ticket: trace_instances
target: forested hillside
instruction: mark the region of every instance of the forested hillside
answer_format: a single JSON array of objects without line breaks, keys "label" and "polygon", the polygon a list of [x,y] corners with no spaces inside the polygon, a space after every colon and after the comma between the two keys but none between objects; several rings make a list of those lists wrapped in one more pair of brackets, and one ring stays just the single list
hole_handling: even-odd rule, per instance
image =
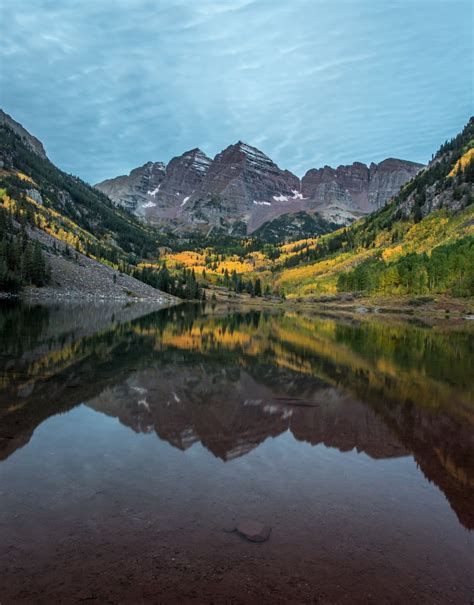
[{"label": "forested hillside", "polygon": [[[50,280],[50,270],[40,244],[30,238],[19,215],[15,219],[5,208],[0,208],[0,292],[18,293],[26,285],[45,286]],[[0,196],[5,193],[0,190]]]},{"label": "forested hillside", "polygon": [[[144,255],[155,252],[156,235],[124,210],[116,208],[107,197],[78,178],[65,173],[52,164],[48,159],[41,157],[26,146],[24,142],[7,125],[1,125],[0,130],[0,159],[2,163],[0,174],[0,185],[19,207],[27,213],[44,214],[44,222],[41,226],[51,230],[52,234],[62,236],[61,228],[65,232],[75,227],[77,231],[71,239],[71,243],[106,259],[115,261],[121,250],[132,255]],[[57,219],[57,224],[53,225],[52,216]],[[38,212],[40,206],[43,212]]]},{"label": "forested hillside", "polygon": [[[136,267],[139,261],[149,257],[155,257],[158,243],[156,231],[146,226],[122,209],[117,209],[108,198],[79,179],[60,170],[49,161],[42,148],[31,145],[27,137],[32,136],[22,129],[14,131],[5,120],[0,124],[0,291],[15,293],[30,285],[41,287],[51,283],[51,265],[58,266],[58,270],[84,276],[82,281],[87,282],[85,267],[92,270],[94,261],[111,268],[110,287],[105,285],[101,294],[105,295],[114,288],[120,275],[134,275],[140,279],[141,273]],[[56,285],[69,275],[56,275]],[[130,287],[134,282],[128,278],[127,292],[134,294]],[[113,269],[118,272],[112,283]],[[84,256],[91,261],[80,262]]]}]

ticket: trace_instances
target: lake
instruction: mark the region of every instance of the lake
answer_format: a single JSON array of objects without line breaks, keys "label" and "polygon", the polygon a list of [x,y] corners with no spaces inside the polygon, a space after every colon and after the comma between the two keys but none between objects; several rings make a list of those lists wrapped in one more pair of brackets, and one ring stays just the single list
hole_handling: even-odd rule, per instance
[{"label": "lake", "polygon": [[[0,307],[0,603],[256,603],[471,603],[474,599],[474,324],[467,320],[425,321],[385,315],[333,316],[281,310],[265,311],[184,305],[156,311],[142,304],[65,304],[31,305],[3,302]],[[271,537],[263,543],[250,542],[232,529],[245,518],[271,526]]]}]

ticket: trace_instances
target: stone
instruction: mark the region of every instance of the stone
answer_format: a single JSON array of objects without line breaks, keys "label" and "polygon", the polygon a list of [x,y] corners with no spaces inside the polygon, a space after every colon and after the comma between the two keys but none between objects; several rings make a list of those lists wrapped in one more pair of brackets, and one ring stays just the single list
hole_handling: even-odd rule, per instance
[{"label": "stone", "polygon": [[249,541],[254,542],[263,542],[269,539],[271,532],[271,527],[260,522],[251,520],[243,520],[238,523],[236,527],[236,531],[245,538]]},{"label": "stone", "polygon": [[34,189],[29,189],[26,191],[26,195],[28,196],[39,204],[43,206],[43,200],[41,194],[38,190]]}]

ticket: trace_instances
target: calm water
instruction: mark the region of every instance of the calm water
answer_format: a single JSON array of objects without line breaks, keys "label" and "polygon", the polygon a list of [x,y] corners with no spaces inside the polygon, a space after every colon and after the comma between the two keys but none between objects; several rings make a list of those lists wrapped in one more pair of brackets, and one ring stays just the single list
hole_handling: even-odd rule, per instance
[{"label": "calm water", "polygon": [[[184,306],[156,312],[140,306],[101,305],[25,306],[2,304],[0,311],[0,603],[143,603],[203,602],[228,603],[471,603],[474,599],[474,443],[473,327],[469,321],[432,325],[386,317],[339,318],[293,313],[240,312]],[[272,526],[270,541],[256,545],[222,529],[241,519],[257,520]]]}]

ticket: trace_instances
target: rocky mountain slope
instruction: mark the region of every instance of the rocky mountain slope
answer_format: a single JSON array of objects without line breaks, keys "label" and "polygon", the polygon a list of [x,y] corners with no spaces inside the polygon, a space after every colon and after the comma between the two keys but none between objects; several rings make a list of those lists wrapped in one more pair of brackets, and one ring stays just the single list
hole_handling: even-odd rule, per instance
[{"label": "rocky mountain slope", "polygon": [[33,229],[29,234],[32,240],[40,242],[47,263],[51,272],[51,280],[41,288],[27,287],[25,293],[29,299],[52,299],[85,300],[146,301],[155,303],[161,307],[174,304],[178,301],[173,297],[125,273],[78,252],[67,252],[66,244],[39,229]]},{"label": "rocky mountain slope", "polygon": [[[132,171],[130,175],[117,177],[97,184],[96,188],[105,193],[118,205],[127,207],[150,222],[170,225],[178,230],[212,230],[237,235],[252,234],[265,223],[286,215],[304,212],[310,216],[319,215],[317,221],[327,221],[323,233],[331,230],[329,223],[344,225],[383,206],[408,181],[419,172],[423,165],[391,158],[369,166],[357,162],[349,166],[329,167],[309,170],[301,180],[289,171],[280,169],[271,159],[258,149],[240,141],[224,149],[212,160],[199,149],[192,150],[172,159],[167,166],[150,162]],[[287,218],[284,223],[289,224],[293,219]]]},{"label": "rocky mountain slope", "polygon": [[104,181],[98,189],[104,193],[118,205],[123,207],[139,215],[143,215],[147,206],[146,200],[148,195],[153,196],[158,189],[165,175],[166,166],[160,162],[148,162],[142,166],[136,168],[127,176],[121,176]]},{"label": "rocky mountain slope", "polygon": [[368,166],[359,162],[346,166],[340,166],[336,169],[326,166],[320,169],[310,169],[303,178],[301,184],[303,197],[308,198],[315,207],[323,216],[341,224],[345,224],[360,216],[368,214],[383,207],[391,198],[397,194],[403,185],[417,174],[423,166],[421,164],[390,158],[377,164],[373,163]]},{"label": "rocky mountain slope", "polygon": [[[43,296],[93,296],[103,298],[140,298],[155,299],[158,303],[170,302],[174,299],[134,278],[139,259],[156,252],[156,232],[123,209],[117,207],[103,194],[77,178],[63,172],[50,162],[41,143],[8,115],[1,111],[0,116],[0,292],[17,292],[22,288],[36,285],[35,294]],[[46,260],[50,278],[45,275],[44,267],[39,266]],[[33,252],[31,262],[28,256],[28,246]],[[38,268],[28,266],[37,262]]]}]

